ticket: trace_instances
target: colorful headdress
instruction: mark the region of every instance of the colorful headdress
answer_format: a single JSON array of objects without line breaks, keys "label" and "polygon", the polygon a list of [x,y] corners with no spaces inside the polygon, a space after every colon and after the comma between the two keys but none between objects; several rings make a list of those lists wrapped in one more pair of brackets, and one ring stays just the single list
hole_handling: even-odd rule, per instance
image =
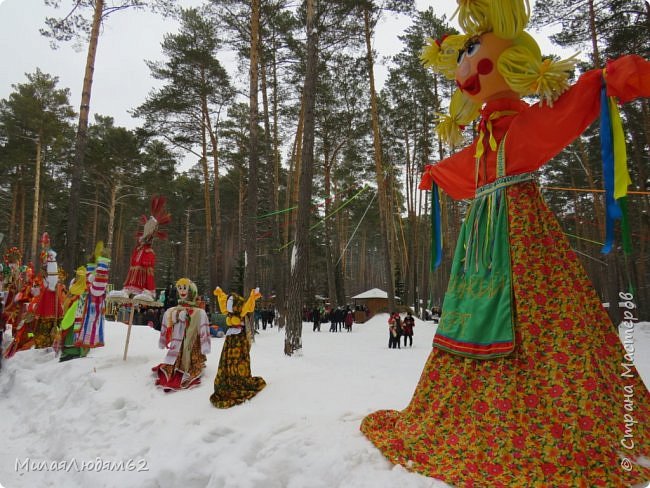
[{"label": "colorful headdress", "polygon": [[144,213],[140,218],[140,222],[143,226],[143,230],[138,233],[138,237],[140,241],[150,240],[156,237],[160,239],[167,239],[167,233],[159,229],[171,222],[171,215],[165,210],[166,198],[163,196],[154,196],[151,201],[151,214],[148,218]]},{"label": "colorful headdress", "polygon": [[20,265],[22,258],[22,252],[15,246],[8,249],[5,253],[3,257],[4,262],[6,265],[13,264],[11,263]]}]

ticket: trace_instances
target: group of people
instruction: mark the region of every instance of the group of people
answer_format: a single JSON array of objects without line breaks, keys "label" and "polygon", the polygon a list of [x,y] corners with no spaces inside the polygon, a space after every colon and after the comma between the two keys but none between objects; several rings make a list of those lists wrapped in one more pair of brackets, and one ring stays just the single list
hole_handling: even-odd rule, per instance
[{"label": "group of people", "polygon": [[413,337],[415,324],[415,320],[410,310],[409,310],[403,320],[397,310],[391,313],[388,320],[389,334],[389,339],[388,348],[401,349],[401,338],[404,337],[404,347],[406,347],[408,342],[409,347],[412,347],[413,343]]},{"label": "group of people", "polygon": [[335,308],[319,306],[317,305],[310,309],[306,307],[303,310],[303,321],[313,323],[313,331],[321,332],[321,324],[330,322],[329,332],[341,332],[344,327],[346,331],[351,332],[354,321],[354,313],[349,305],[344,308],[340,306]]},{"label": "group of people", "polygon": [[351,332],[354,321],[354,314],[349,306],[344,309],[342,307],[338,307],[335,309],[330,311],[329,315],[327,317],[329,320],[331,325],[330,326],[329,332],[341,332],[344,327],[347,332]]},{"label": "group of people", "polygon": [[261,323],[262,330],[266,330],[267,326],[271,328],[273,327],[276,315],[276,312],[274,308],[270,306],[266,306],[260,310],[255,310],[254,315],[254,323],[255,331],[259,330]]}]

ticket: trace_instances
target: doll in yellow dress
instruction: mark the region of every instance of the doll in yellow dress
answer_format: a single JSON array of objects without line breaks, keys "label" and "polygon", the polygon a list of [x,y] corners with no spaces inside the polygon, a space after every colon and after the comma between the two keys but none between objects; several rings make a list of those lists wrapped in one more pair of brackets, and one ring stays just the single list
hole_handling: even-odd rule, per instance
[{"label": "doll in yellow dress", "polygon": [[217,298],[221,312],[227,315],[226,323],[228,327],[219,363],[217,374],[214,381],[214,392],[209,399],[216,408],[229,408],[249,400],[267,385],[262,377],[253,377],[251,373],[250,360],[250,344],[245,329],[244,320],[246,315],[254,312],[256,300],[261,296],[259,289],[253,289],[246,300],[242,297],[234,293],[226,294],[221,288],[217,287],[214,292]]}]

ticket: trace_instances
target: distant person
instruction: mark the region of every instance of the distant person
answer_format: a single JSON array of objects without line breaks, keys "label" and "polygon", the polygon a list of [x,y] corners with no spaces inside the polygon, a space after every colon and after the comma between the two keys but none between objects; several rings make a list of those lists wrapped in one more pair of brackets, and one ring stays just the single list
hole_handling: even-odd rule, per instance
[{"label": "distant person", "polygon": [[170,283],[167,288],[165,294],[165,300],[163,303],[165,311],[169,308],[174,307],[178,305],[178,293],[175,286]]},{"label": "distant person", "polygon": [[275,320],[276,314],[275,309],[274,307],[270,307],[269,309],[268,307],[268,324],[270,328],[272,328]]},{"label": "distant person", "polygon": [[337,307],[330,312],[330,325],[329,332],[337,332],[338,315],[339,311],[338,307]]},{"label": "distant person", "polygon": [[254,318],[254,326],[255,330],[259,330],[260,326],[260,322],[262,319],[262,311],[260,310],[255,310],[253,314]]},{"label": "distant person", "polygon": [[354,314],[350,308],[348,307],[346,311],[345,310],[344,323],[345,327],[349,333],[352,331],[352,326],[354,322]]},{"label": "distant person", "polygon": [[404,338],[404,346],[406,347],[408,341],[410,347],[412,347],[413,341],[413,329],[415,325],[415,321],[410,311],[409,311],[403,321],[402,329],[402,333]]},{"label": "distant person", "polygon": [[313,322],[313,330],[314,332],[318,330],[320,333],[320,322],[321,316],[320,311],[318,307],[314,307],[312,311],[311,318]]},{"label": "distant person", "polygon": [[262,329],[265,330],[266,330],[268,323],[268,313],[266,309],[265,308],[260,310],[260,317],[262,325]]},{"label": "distant person", "polygon": [[398,330],[398,326],[401,330],[401,320],[399,315],[395,310],[390,316],[388,321],[389,327],[389,348],[400,348],[400,336]]}]

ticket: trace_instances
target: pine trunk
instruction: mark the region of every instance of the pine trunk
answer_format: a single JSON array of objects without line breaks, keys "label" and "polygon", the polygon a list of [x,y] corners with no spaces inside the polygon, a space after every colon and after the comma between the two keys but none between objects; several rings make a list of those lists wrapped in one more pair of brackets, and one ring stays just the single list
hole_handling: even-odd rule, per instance
[{"label": "pine trunk", "polygon": [[26,215],[25,208],[26,204],[25,191],[25,187],[23,183],[23,171],[21,167],[21,183],[19,205],[19,218],[18,241],[18,248],[22,250],[25,249],[25,219]]},{"label": "pine trunk", "polygon": [[92,231],[91,246],[94,246],[97,241],[97,234],[99,214],[99,188],[97,185],[95,188],[95,203],[93,211],[93,224]]},{"label": "pine trunk", "polygon": [[250,26],[251,32],[250,67],[250,111],[249,115],[250,129],[249,167],[248,176],[246,208],[246,231],[245,235],[246,257],[246,264],[244,277],[244,295],[247,296],[251,289],[257,285],[257,225],[258,203],[258,181],[259,147],[258,121],[259,115],[258,101],[259,79],[259,45],[260,23],[260,0],[252,0],[251,22]]},{"label": "pine trunk", "polygon": [[[207,118],[208,130],[211,140],[213,163],[213,169],[214,173],[213,178],[214,195],[215,221],[215,229],[213,241],[213,253],[211,267],[211,278],[214,274],[215,279],[219,278],[222,271],[222,262],[223,258],[222,247],[222,223],[220,199],[219,176],[219,157],[217,128],[213,128],[209,117]],[[216,281],[211,279],[209,287],[216,286]]]},{"label": "pine trunk", "polygon": [[[328,294],[331,304],[344,305],[338,302],[336,288],[336,281],[334,269],[335,265],[334,259],[336,259],[333,249],[333,220],[329,217],[325,223],[326,267],[328,287]],[[325,162],[324,165],[324,181],[325,203],[325,215],[329,215],[331,211],[331,170],[332,162],[329,158],[329,147],[325,142],[323,150]]]},{"label": "pine trunk", "polygon": [[15,176],[15,178],[11,185],[12,191],[11,206],[9,224],[8,241],[8,245],[12,245],[15,241],[16,235],[16,224],[17,212],[19,197],[19,192],[20,186]]},{"label": "pine trunk", "polygon": [[30,258],[35,264],[37,261],[37,251],[39,216],[40,180],[41,166],[42,152],[42,130],[36,141],[36,156],[35,165],[34,188],[34,200],[33,205],[32,226],[31,247]]},{"label": "pine trunk", "polygon": [[306,72],[303,92],[304,106],[304,130],[301,159],[300,186],[296,232],[296,237],[291,262],[291,279],[288,292],[288,318],[287,322],[284,353],[290,356],[302,347],[302,309],[307,272],[307,257],[309,241],[309,219],[311,211],[311,203],[314,159],[315,107],[318,57],[318,41],[315,23],[315,0],[307,0],[306,7],[307,56],[306,63]]},{"label": "pine trunk", "polygon": [[589,26],[590,36],[592,44],[592,59],[594,64],[594,68],[597,68],[601,66],[601,62],[600,57],[597,39],[598,39],[598,33],[596,29],[595,8],[594,4],[594,0],[588,0],[589,14]]},{"label": "pine trunk", "polygon": [[[272,203],[272,211],[276,212],[280,210],[279,206],[280,196],[280,170],[281,162],[279,132],[278,89],[277,71],[276,50],[274,49],[272,53],[272,81],[273,113],[273,179],[272,190],[273,194]],[[281,232],[280,225],[280,214],[276,214],[273,218],[272,237],[272,250],[271,254],[274,265],[273,272],[276,282],[276,286],[275,290],[276,296],[285,296],[284,280],[282,276],[281,270],[286,263],[282,263],[281,259],[275,259],[276,251],[280,246],[280,236]]]},{"label": "pine trunk", "polygon": [[[209,120],[207,100],[206,96],[202,96],[201,103],[202,124],[201,125],[201,166],[203,174],[204,194],[205,241],[206,248],[204,256],[208,256],[208,273],[209,283],[216,283],[216,276],[214,270],[214,266],[211,249],[213,236],[212,233],[212,211],[211,213],[212,204],[210,190],[210,179],[208,162],[207,139]],[[203,70],[201,71],[203,86],[208,85]]]},{"label": "pine trunk", "polygon": [[70,276],[74,268],[78,249],[78,212],[80,200],[82,180],[83,176],[89,114],[95,60],[104,5],[104,0],[96,0],[87,56],[80,108],[78,125],[75,142],[75,154],[73,164],[67,218],[67,233],[63,266]]},{"label": "pine trunk", "polygon": [[374,77],[374,67],[371,43],[370,20],[370,13],[367,5],[363,12],[364,17],[365,37],[367,53],[367,59],[370,89],[371,112],[373,136],[377,188],[379,199],[380,221],[380,229],[384,255],[384,264],[386,284],[388,300],[388,307],[390,311],[395,310],[395,293],[391,249],[389,243],[390,222],[392,221],[392,216],[389,212],[386,192],[387,190],[384,175],[380,134],[378,113]]},{"label": "pine trunk", "polygon": [[106,247],[111,250],[113,246],[113,238],[115,214],[116,207],[117,201],[117,194],[120,188],[119,184],[111,187],[109,212],[108,233]]}]

